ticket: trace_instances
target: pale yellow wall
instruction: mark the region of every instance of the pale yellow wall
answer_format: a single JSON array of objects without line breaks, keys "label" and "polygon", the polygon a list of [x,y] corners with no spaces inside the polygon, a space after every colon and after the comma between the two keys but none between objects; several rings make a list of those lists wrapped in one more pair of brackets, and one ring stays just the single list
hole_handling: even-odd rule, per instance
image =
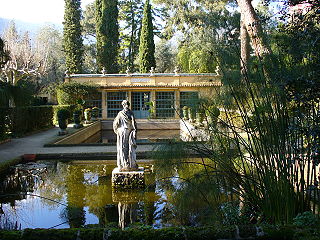
[{"label": "pale yellow wall", "polygon": [[99,75],[101,74],[83,75],[79,74],[77,75],[71,75],[70,77],[66,77],[65,80],[67,82],[92,83],[96,84],[102,87],[115,86],[128,86],[132,87],[139,86],[169,86],[192,86],[190,85],[199,86],[203,85],[208,86],[221,86],[220,76],[213,74],[186,74],[177,76],[173,75],[159,75],[151,76],[146,74],[144,75],[134,75],[128,76],[119,74],[115,75]]},{"label": "pale yellow wall", "polygon": [[[155,101],[155,93],[158,91],[171,91],[175,92],[175,107],[179,108],[180,91],[195,91],[199,92],[199,98],[213,98],[219,90],[221,85],[221,76],[214,74],[180,74],[177,76],[173,74],[155,74],[154,76],[150,76],[150,74],[137,74],[129,76],[121,74],[115,74],[103,75],[101,74],[85,75],[78,74],[80,75],[73,75],[65,78],[66,82],[92,83],[101,87],[102,95],[102,115],[105,120],[107,112],[106,97],[106,92],[117,91],[127,91],[128,100],[131,101],[131,91],[151,91],[150,101]],[[176,119],[178,116],[176,113],[175,115]]]}]

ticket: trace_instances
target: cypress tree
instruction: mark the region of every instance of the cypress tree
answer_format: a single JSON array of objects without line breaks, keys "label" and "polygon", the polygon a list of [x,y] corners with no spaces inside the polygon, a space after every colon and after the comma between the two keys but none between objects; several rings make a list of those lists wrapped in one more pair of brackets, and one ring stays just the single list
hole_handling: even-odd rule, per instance
[{"label": "cypress tree", "polygon": [[155,57],[155,48],[153,31],[153,27],[151,10],[151,6],[149,2],[149,0],[146,0],[144,8],[144,10],[142,22],[142,26],[140,38],[139,55],[139,68],[141,73],[145,73],[149,71],[151,68],[156,66]]},{"label": "cypress tree", "polygon": [[118,6],[117,8],[118,0],[96,0],[96,27],[97,61],[98,71],[101,71],[104,67],[107,73],[118,73],[119,69],[117,59],[118,61],[119,39],[118,12]]},{"label": "cypress tree", "polygon": [[63,39],[63,45],[66,57],[66,70],[70,73],[81,73],[83,64],[83,49],[82,28],[80,23],[81,17],[81,0],[65,0],[65,8],[64,19],[63,26],[64,24]]}]

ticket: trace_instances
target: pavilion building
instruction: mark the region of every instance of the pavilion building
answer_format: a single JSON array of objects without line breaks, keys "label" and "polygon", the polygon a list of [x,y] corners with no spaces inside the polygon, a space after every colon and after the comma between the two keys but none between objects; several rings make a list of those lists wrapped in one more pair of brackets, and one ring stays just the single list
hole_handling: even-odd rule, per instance
[{"label": "pavilion building", "polygon": [[113,119],[122,108],[121,104],[122,100],[127,99],[131,104],[131,108],[137,119],[145,119],[150,118],[150,107],[153,111],[153,117],[159,119],[179,119],[182,107],[196,102],[201,98],[210,98],[217,94],[221,85],[221,76],[217,73],[202,73],[198,74],[184,73],[152,73],[146,74],[74,74],[65,76],[65,82],[91,83],[99,86],[99,95],[94,99],[90,99],[86,100],[87,107],[91,107],[95,106],[101,109],[100,116],[101,119]]}]

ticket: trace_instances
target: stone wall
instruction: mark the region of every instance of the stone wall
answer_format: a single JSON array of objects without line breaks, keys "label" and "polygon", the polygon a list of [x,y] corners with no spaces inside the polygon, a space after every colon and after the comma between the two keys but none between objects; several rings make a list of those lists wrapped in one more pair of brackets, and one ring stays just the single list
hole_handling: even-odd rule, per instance
[{"label": "stone wall", "polygon": [[188,120],[180,120],[180,139],[183,141],[207,141],[209,140],[209,136],[207,132],[204,127],[199,126],[197,123],[192,123]]},{"label": "stone wall", "polygon": [[101,123],[100,121],[96,121],[90,125],[78,131],[73,134],[62,139],[54,143],[55,144],[77,144],[85,142],[88,139],[93,136],[98,132],[101,130]]}]

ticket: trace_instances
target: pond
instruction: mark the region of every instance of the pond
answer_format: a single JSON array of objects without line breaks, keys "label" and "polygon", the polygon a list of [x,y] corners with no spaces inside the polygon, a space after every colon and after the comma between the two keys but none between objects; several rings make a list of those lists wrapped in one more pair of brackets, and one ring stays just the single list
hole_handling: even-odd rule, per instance
[{"label": "pond", "polygon": [[111,173],[116,164],[116,161],[75,161],[71,162],[49,161],[16,165],[0,184],[0,201],[1,205],[0,214],[0,229],[50,228],[68,228],[88,226],[118,226],[122,228],[132,224],[137,225],[142,224],[157,228],[180,225],[199,225],[203,216],[209,213],[205,203],[200,198],[198,193],[194,193],[198,199],[196,204],[192,203],[197,208],[184,211],[175,194],[183,187],[183,183],[178,177],[182,174],[184,179],[195,174],[201,170],[196,166],[183,171],[177,170],[170,174],[174,178],[166,178],[156,171],[157,167],[154,161],[144,160],[138,162],[146,171],[145,179],[147,188],[140,190],[130,190],[122,191],[111,188]]},{"label": "pond", "polygon": [[[138,143],[142,143],[159,142],[167,140],[175,139],[179,139],[180,137],[180,130],[166,130],[160,129],[162,130],[139,130],[137,136],[137,141]],[[112,131],[114,130],[101,130],[83,141],[83,143],[116,143],[116,134]]]}]

